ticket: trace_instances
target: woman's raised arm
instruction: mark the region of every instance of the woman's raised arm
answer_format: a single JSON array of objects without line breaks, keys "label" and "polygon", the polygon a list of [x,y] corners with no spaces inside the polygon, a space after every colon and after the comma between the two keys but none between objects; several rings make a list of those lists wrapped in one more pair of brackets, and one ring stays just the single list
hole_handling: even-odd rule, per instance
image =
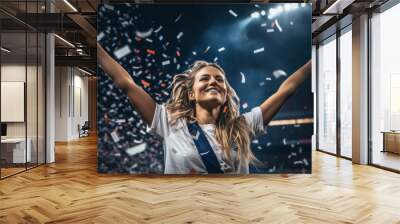
[{"label": "woman's raised arm", "polygon": [[130,102],[141,115],[145,122],[149,125],[151,125],[155,110],[156,106],[155,102],[140,86],[136,85],[133,79],[123,67],[118,63],[103,49],[99,43],[97,43],[97,60],[104,72],[108,74],[111,79],[115,82],[115,84],[125,92]]},{"label": "woman's raised arm", "polygon": [[296,71],[287,79],[283,82],[278,90],[270,97],[261,104],[261,108],[263,119],[264,125],[266,125],[271,121],[274,116],[279,110],[284,103],[288,98],[289,96],[293,94],[296,90],[311,73],[311,61],[309,61]]}]

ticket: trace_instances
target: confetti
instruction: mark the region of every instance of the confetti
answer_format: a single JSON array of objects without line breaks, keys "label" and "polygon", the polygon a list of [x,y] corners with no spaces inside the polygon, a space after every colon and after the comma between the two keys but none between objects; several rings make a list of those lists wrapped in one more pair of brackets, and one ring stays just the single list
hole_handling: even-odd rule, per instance
[{"label": "confetti", "polygon": [[119,125],[126,122],[126,120],[124,119],[117,119],[115,122],[119,124]]},{"label": "confetti", "polygon": [[160,27],[153,31],[156,33],[158,33],[163,27],[164,26],[160,26]]},{"label": "confetti", "polygon": [[[143,143],[143,141],[141,138],[140,140],[134,139],[133,142],[137,144],[139,144]],[[147,126],[146,126],[146,128],[150,128]],[[143,131],[140,132],[143,133]],[[151,128],[150,129],[151,131]],[[148,129],[146,129],[146,130],[147,130]]]},{"label": "confetti", "polygon": [[142,152],[146,149],[146,145],[148,144],[145,143],[143,143],[129,148],[125,151],[129,156],[133,156],[134,155]]},{"label": "confetti", "polygon": [[264,47],[261,48],[257,49],[256,49],[252,52],[255,54],[256,54],[264,51]]},{"label": "confetti", "polygon": [[171,64],[170,63],[170,61],[168,60],[164,61],[162,63],[163,66]]},{"label": "confetti", "polygon": [[269,81],[273,80],[269,77],[266,77],[267,82],[268,81]]},{"label": "confetti", "polygon": [[241,76],[241,82],[243,85],[246,81],[246,80],[245,76],[243,72],[240,72]]},{"label": "confetti", "polygon": [[263,23],[262,22],[261,27],[266,27],[267,25],[267,23]]},{"label": "confetti", "polygon": [[248,106],[248,104],[247,103],[243,103],[242,107],[244,108],[242,109],[246,109]]},{"label": "confetti", "polygon": [[112,133],[111,131],[111,136],[114,142],[116,143],[120,141],[120,138],[119,138],[116,130],[115,129]]},{"label": "confetti", "polygon": [[193,56],[194,55],[196,55],[198,54],[194,51],[192,51]]},{"label": "confetti", "polygon": [[238,16],[233,10],[229,10],[229,12],[232,16],[237,17]]},{"label": "confetti", "polygon": [[131,53],[131,51],[129,47],[130,46],[125,46],[123,47],[118,49],[114,51],[114,55],[118,58],[116,59],[120,59]]},{"label": "confetti", "polygon": [[125,21],[121,23],[122,27],[127,27],[129,24],[129,22],[127,21]]},{"label": "confetti", "polygon": [[144,80],[141,80],[142,85],[146,88],[150,86],[150,83]]},{"label": "confetti", "polygon": [[98,42],[105,36],[104,32],[100,32],[97,36],[97,40]]},{"label": "confetti", "polygon": [[275,20],[275,24],[280,32],[282,32],[282,29],[277,20]]},{"label": "confetti", "polygon": [[162,93],[166,96],[169,96],[169,93],[167,91],[163,90],[162,89]]},{"label": "confetti", "polygon": [[287,75],[285,71],[281,70],[274,70],[273,72],[273,76],[277,79],[282,76],[285,76],[286,78]]},{"label": "confetti", "polygon": [[153,43],[153,40],[148,38],[145,39],[145,40],[150,43]]},{"label": "confetti", "polygon": [[177,39],[179,39],[183,36],[183,32],[181,32],[177,35]]},{"label": "confetti", "polygon": [[218,61],[218,57],[215,57],[213,61],[215,62]]},{"label": "confetti", "polygon": [[153,50],[148,49],[146,50],[148,54],[154,55],[157,53]]},{"label": "confetti", "polygon": [[179,58],[181,55],[182,54],[178,51],[176,51],[176,54]]},{"label": "confetti", "polygon": [[274,29],[271,28],[266,30],[268,34],[269,33],[274,32]]},{"label": "confetti", "polygon": [[204,53],[207,53],[210,49],[212,47],[208,46],[205,50]]},{"label": "confetti", "polygon": [[103,7],[110,10],[114,10],[114,6],[112,5],[106,4],[102,5],[105,6]]},{"label": "confetti", "polygon": [[141,70],[136,73],[134,73],[134,76],[137,77],[141,75],[143,71]]},{"label": "confetti", "polygon": [[182,15],[180,13],[176,19],[175,18],[175,23],[179,21],[180,20]]},{"label": "confetti", "polygon": [[294,161],[293,164],[295,165],[299,164],[303,164],[303,161]]},{"label": "confetti", "polygon": [[275,165],[267,171],[271,172],[275,172],[276,170],[276,166]]},{"label": "confetti", "polygon": [[225,50],[225,49],[226,48],[222,47],[218,49],[218,52],[221,52]]},{"label": "confetti", "polygon": [[252,143],[257,144],[259,143],[259,140],[258,139],[254,139],[252,142]]},{"label": "confetti", "polygon": [[307,159],[305,158],[304,157],[303,162],[305,166],[309,166],[309,163]]},{"label": "confetti", "polygon": [[292,25],[293,27],[294,23],[293,21],[292,21],[290,21],[290,25]]}]

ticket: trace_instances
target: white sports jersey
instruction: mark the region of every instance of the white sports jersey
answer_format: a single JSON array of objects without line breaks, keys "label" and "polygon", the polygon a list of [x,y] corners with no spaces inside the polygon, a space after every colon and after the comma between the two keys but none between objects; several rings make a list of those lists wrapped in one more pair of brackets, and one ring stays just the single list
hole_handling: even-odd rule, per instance
[{"label": "white sports jersey", "polygon": [[[165,174],[178,174],[201,173],[208,173],[197,150],[186,123],[183,119],[179,119],[174,126],[171,126],[169,117],[166,109],[164,105],[157,104],[151,126],[151,130],[164,138],[165,162]],[[215,129],[215,124],[204,124],[200,126],[205,134],[221,166],[225,173],[248,174],[249,170],[248,164],[232,164],[225,160],[221,149],[221,145],[217,142],[214,131]],[[251,130],[257,135],[264,133],[264,128],[262,114],[260,107],[255,107],[249,112],[243,114]],[[236,158],[236,151],[232,149],[232,154],[233,158]]]}]

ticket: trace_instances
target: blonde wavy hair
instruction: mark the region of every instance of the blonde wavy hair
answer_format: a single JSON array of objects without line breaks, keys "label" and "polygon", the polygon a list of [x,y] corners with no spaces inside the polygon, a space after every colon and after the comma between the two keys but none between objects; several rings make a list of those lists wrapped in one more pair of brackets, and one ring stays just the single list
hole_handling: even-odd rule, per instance
[{"label": "blonde wavy hair", "polygon": [[[239,162],[240,166],[245,166],[249,163],[257,164],[258,161],[250,149],[250,139],[253,134],[244,117],[239,115],[239,99],[236,93],[225,77],[225,82],[227,89],[227,96],[225,104],[221,108],[220,114],[217,120],[215,133],[217,141],[221,144],[224,155],[232,164]],[[167,103],[166,108],[170,116],[172,125],[175,125],[178,119],[183,119],[186,121],[191,121],[196,120],[195,113],[195,102],[190,100],[189,99],[189,92],[192,91],[196,73],[203,68],[207,66],[211,66],[219,70],[226,76],[224,70],[217,64],[204,61],[196,61],[191,68],[180,74],[175,75],[172,84],[173,88],[171,97]],[[236,147],[238,161],[234,161],[232,157],[231,150]]]}]

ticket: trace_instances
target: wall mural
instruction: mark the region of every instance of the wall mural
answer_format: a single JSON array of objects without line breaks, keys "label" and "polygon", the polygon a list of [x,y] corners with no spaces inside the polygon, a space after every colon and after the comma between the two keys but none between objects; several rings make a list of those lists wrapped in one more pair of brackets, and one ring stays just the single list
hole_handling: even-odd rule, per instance
[{"label": "wall mural", "polygon": [[98,17],[98,172],[104,173],[157,174],[205,174],[292,173],[311,173],[311,136],[313,132],[313,98],[311,90],[310,60],[311,56],[311,5],[294,3],[270,4],[104,4],[99,6]]}]

